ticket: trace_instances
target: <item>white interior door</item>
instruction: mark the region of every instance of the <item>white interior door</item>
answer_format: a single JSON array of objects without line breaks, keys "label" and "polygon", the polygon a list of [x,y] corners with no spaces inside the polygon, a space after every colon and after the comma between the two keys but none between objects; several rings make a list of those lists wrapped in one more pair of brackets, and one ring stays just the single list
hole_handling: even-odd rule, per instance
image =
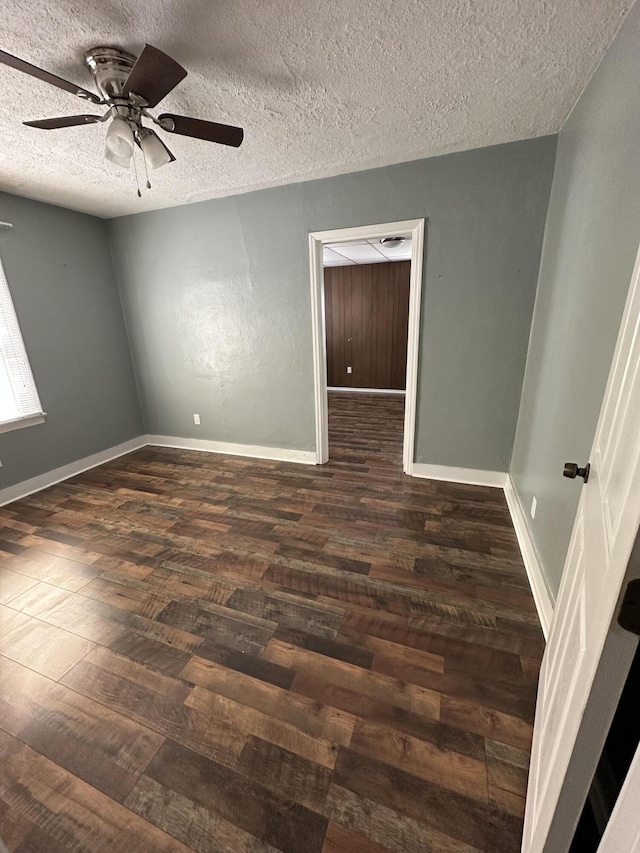
[{"label": "white interior door", "polygon": [[591,454],[591,471],[586,485],[580,479],[566,487],[582,488],[581,496],[540,675],[524,828],[523,853],[567,853],[638,638],[621,630],[614,620],[640,518],[640,252],[636,263]]}]

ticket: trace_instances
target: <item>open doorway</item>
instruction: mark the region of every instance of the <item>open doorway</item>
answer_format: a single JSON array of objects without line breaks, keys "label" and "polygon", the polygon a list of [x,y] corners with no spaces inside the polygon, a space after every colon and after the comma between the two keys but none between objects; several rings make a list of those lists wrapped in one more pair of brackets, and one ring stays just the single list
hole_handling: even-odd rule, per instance
[{"label": "open doorway", "polygon": [[374,447],[381,464],[387,458],[390,465],[401,434],[402,470],[410,475],[413,470],[416,408],[420,305],[423,259],[424,219],[313,233],[310,242],[317,456],[319,465],[329,461],[329,417],[336,442],[333,447],[349,453],[349,443],[345,443],[345,432],[354,431],[352,442],[354,449],[359,443],[364,453]]},{"label": "open doorway", "polygon": [[411,257],[411,235],[323,244],[326,367],[328,388],[329,455],[333,462],[399,469],[402,464],[402,457]]}]

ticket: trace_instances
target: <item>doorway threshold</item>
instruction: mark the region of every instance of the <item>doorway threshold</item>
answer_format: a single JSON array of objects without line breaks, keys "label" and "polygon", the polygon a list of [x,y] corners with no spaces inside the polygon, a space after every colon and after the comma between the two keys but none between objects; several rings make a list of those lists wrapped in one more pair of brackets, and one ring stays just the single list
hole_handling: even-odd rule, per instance
[{"label": "doorway threshold", "polygon": [[327,392],[352,393],[377,394],[396,395],[405,396],[406,392],[402,389],[385,389],[338,386],[327,386]]}]

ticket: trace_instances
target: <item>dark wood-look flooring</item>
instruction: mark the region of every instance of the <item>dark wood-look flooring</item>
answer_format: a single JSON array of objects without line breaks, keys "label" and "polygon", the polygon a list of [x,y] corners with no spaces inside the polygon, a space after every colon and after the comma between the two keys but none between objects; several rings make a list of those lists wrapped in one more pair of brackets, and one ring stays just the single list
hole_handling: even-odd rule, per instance
[{"label": "dark wood-look flooring", "polygon": [[332,461],[323,468],[148,447],[0,509],[0,838],[18,853],[180,851],[251,853],[429,853],[515,853],[520,849],[521,821],[538,670],[543,642],[503,495],[499,490],[409,479],[401,474],[402,398],[339,394],[330,399]]}]

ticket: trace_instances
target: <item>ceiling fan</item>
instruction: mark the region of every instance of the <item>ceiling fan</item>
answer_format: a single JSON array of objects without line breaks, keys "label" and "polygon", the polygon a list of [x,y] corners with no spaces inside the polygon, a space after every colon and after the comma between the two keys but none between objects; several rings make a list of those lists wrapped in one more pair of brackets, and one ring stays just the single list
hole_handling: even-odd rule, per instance
[{"label": "ceiling fan", "polygon": [[143,117],[167,132],[204,140],[234,147],[240,147],[245,132],[241,128],[169,113],[153,116],[148,110],[154,107],[185,78],[187,71],[173,59],[147,43],[138,57],[117,48],[97,47],[86,52],[85,61],[94,79],[99,95],[33,65],[0,49],[0,62],[71,93],[96,105],[105,105],[110,108],[102,115],[86,114],[23,122],[28,126],[49,130],[102,122],[111,119],[106,136],[105,157],[115,164],[127,168],[133,163],[135,168],[134,144],[141,149],[145,164],[155,169],[175,160],[174,156],[156,132],[142,123]]}]

